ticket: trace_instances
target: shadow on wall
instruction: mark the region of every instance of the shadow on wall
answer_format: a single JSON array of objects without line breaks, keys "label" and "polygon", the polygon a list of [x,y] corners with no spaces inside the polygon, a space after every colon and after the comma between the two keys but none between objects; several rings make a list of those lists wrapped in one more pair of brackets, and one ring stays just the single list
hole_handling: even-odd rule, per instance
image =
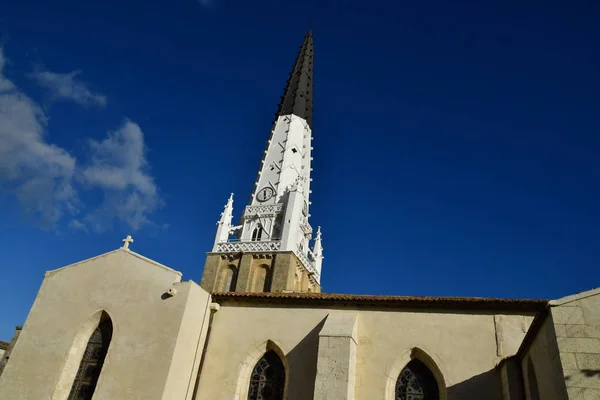
[{"label": "shadow on wall", "polygon": [[[584,374],[587,378],[588,377],[600,376],[600,369],[584,369],[579,371]],[[572,377],[570,376],[566,376],[565,379],[568,383],[569,380],[572,380]]]},{"label": "shadow on wall", "polygon": [[307,334],[286,356],[288,363],[290,373],[287,390],[287,400],[302,400],[314,398],[314,386],[316,378],[318,352],[319,334],[326,320],[324,319]]},{"label": "shadow on wall", "polygon": [[464,381],[451,386],[447,388],[448,396],[448,400],[453,400],[457,399],[464,400],[479,400],[483,398],[487,400],[502,400],[503,396],[502,391],[500,371],[496,369],[492,369],[479,375],[476,375]]}]

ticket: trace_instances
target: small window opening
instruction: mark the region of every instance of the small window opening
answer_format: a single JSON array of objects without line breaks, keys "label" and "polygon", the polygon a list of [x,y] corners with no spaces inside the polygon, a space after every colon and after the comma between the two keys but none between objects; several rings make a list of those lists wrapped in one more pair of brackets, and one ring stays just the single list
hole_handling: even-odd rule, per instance
[{"label": "small window opening", "polygon": [[253,230],[252,237],[251,241],[260,241],[262,236],[263,229],[259,226]]}]

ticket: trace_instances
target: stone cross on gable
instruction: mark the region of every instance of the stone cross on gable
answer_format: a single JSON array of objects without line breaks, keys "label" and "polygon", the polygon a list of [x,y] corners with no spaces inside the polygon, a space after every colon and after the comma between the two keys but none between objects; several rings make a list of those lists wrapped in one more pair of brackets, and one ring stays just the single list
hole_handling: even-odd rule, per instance
[{"label": "stone cross on gable", "polygon": [[133,237],[132,239],[131,235],[127,235],[127,237],[126,238],[122,240],[124,244],[123,244],[122,248],[128,250],[129,248],[129,244],[134,242]]}]

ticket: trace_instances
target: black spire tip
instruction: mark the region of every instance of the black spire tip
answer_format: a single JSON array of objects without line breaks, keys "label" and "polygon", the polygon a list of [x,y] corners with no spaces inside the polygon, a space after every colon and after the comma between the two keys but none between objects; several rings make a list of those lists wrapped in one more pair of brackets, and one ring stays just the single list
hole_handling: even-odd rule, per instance
[{"label": "black spire tip", "polygon": [[276,115],[280,116],[292,114],[305,119],[312,129],[313,82],[313,63],[314,47],[312,33],[312,29],[309,29],[305,36],[291,73]]}]

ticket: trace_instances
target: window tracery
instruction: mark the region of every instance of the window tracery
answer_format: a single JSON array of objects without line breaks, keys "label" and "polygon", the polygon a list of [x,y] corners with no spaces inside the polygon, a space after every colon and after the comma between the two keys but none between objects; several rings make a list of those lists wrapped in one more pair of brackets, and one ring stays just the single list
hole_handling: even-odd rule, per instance
[{"label": "window tracery", "polygon": [[412,359],[401,372],[397,380],[395,390],[395,400],[439,400],[439,391],[436,380],[432,373],[422,362],[417,359]]},{"label": "window tracery", "polygon": [[285,369],[281,360],[274,351],[270,350],[258,361],[253,370],[250,378],[250,382],[248,394],[248,400],[283,400],[285,380]]}]

